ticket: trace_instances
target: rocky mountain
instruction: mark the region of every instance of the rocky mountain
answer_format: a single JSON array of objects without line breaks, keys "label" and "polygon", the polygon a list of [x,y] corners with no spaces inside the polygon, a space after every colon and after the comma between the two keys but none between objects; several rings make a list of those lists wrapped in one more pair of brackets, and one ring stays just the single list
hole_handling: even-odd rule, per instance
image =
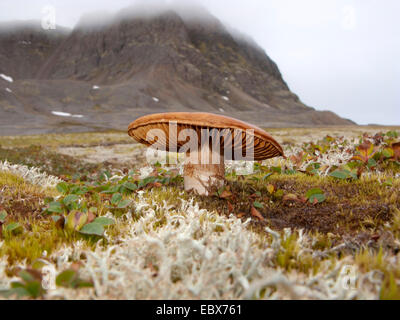
[{"label": "rocky mountain", "polygon": [[290,91],[277,66],[251,39],[231,32],[214,17],[204,11],[200,17],[170,9],[141,11],[134,9],[124,10],[100,24],[89,23],[83,18],[73,31],[62,28],[54,30],[42,30],[38,22],[18,23],[11,25],[0,25],[0,134],[11,134],[82,131],[111,129],[126,129],[129,123],[139,116],[156,112],[181,111],[200,111],[226,114],[264,127],[326,125],[345,125],[354,123],[329,112],[317,111],[303,104],[295,94]]}]

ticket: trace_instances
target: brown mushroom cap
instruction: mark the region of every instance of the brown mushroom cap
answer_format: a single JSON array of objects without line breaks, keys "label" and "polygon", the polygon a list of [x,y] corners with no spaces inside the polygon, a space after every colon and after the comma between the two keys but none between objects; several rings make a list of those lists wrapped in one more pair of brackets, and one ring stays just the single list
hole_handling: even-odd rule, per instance
[{"label": "brown mushroom cap", "polygon": [[[239,120],[230,117],[209,113],[193,112],[174,112],[168,113],[153,114],[141,117],[137,119],[128,126],[128,134],[137,141],[149,146],[155,142],[146,140],[148,131],[152,129],[161,129],[165,134],[167,141],[163,142],[167,151],[175,147],[179,148],[184,145],[185,141],[178,142],[178,146],[170,146],[169,141],[177,137],[169,137],[169,124],[174,121],[177,125],[177,135],[183,130],[190,128],[195,130],[199,136],[202,129],[219,129],[219,131],[223,129],[229,129],[233,137],[234,129],[241,130],[242,136],[242,145],[245,149],[247,139],[253,137],[246,137],[246,130],[254,130],[254,160],[259,161],[278,156],[283,156],[283,152],[282,148],[277,141],[270,136],[267,132],[255,126]],[[234,152],[232,152],[232,158],[234,158]],[[222,142],[220,146],[225,146]],[[232,148],[237,147],[233,144]]]}]

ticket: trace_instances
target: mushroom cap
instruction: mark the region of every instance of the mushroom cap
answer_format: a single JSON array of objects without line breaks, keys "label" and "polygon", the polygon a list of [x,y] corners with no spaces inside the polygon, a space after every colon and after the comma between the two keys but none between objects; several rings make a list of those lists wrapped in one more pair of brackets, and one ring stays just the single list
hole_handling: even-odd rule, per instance
[{"label": "mushroom cap", "polygon": [[[194,129],[200,138],[201,129],[217,129],[221,136],[227,137],[220,132],[231,132],[230,138],[235,137],[234,142],[226,145],[232,146],[232,158],[228,160],[236,160],[233,152],[238,146],[237,132],[240,132],[242,141],[242,149],[244,149],[249,138],[254,138],[254,160],[257,161],[284,155],[282,148],[279,143],[266,132],[258,127],[242,121],[229,117],[210,113],[196,112],[173,112],[169,113],[161,113],[144,116],[137,119],[128,126],[128,134],[138,142],[150,146],[156,141],[147,137],[147,133],[153,129],[159,129],[163,131],[167,140],[161,142],[167,151],[179,151],[179,148],[187,142],[185,141],[178,141],[177,146],[170,144],[170,141],[177,141],[177,137],[169,137],[169,129],[170,123],[176,123],[177,131],[178,136],[183,129]],[[253,130],[253,134],[248,134],[247,130]],[[221,147],[225,146],[221,141]],[[229,130],[222,131],[224,128]]]}]

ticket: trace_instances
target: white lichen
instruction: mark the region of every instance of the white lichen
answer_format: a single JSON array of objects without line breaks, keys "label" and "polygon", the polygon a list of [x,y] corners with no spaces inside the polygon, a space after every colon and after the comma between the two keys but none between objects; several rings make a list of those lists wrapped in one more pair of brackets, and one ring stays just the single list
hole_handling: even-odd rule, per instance
[{"label": "white lichen", "polygon": [[26,165],[13,164],[9,163],[6,159],[6,161],[0,161],[0,171],[7,171],[21,177],[26,181],[32,184],[41,186],[44,188],[50,188],[54,187],[59,183],[63,181],[56,177],[43,172],[39,168],[24,166]]},{"label": "white lichen", "polygon": [[[54,265],[58,272],[68,268],[69,264],[79,257],[86,257],[80,270],[80,277],[93,280],[94,288],[81,290],[60,288],[47,293],[47,298],[84,299],[248,299],[259,298],[282,299],[377,299],[381,282],[379,278],[372,280],[371,274],[363,274],[354,264],[350,256],[335,263],[325,259],[316,274],[306,274],[296,271],[288,272],[274,265],[273,258],[284,249],[280,243],[293,232],[288,228],[283,235],[270,229],[265,230],[272,236],[272,242],[251,231],[247,227],[250,219],[244,222],[233,216],[223,217],[199,208],[193,200],[183,201],[179,207],[169,206],[165,201],[161,204],[151,200],[151,192],[145,195],[142,191],[136,204],[136,212],[143,216],[137,221],[123,217],[124,232],[120,238],[115,240],[107,247],[98,244],[94,250],[89,250],[81,243],[65,247],[55,252],[49,257],[51,261],[58,261]],[[297,243],[304,249],[310,248],[310,239],[299,230]],[[156,212],[162,211],[166,220],[164,225],[155,227],[158,220]],[[350,266],[355,273],[354,277],[345,272]]]}]

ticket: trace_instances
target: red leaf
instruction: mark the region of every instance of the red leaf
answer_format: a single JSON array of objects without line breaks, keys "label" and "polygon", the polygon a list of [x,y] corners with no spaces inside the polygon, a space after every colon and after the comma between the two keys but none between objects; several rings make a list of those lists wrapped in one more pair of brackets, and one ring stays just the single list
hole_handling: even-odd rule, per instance
[{"label": "red leaf", "polygon": [[364,167],[359,167],[357,171],[357,177],[360,178],[363,171],[364,171]]},{"label": "red leaf", "polygon": [[251,209],[251,215],[261,220],[262,221],[266,220],[264,218],[258,210],[253,207]]},{"label": "red leaf", "polygon": [[148,186],[151,187],[158,188],[162,186],[163,185],[159,182],[152,182],[154,183],[149,183]]},{"label": "red leaf", "polygon": [[377,241],[380,237],[380,235],[379,234],[375,234],[371,236],[372,240]]},{"label": "red leaf", "polygon": [[56,228],[61,229],[65,228],[64,227],[65,221],[65,217],[63,216],[61,216],[56,222],[55,224]]},{"label": "red leaf", "polygon": [[396,161],[400,161],[400,142],[397,142],[392,144],[392,148],[394,152],[394,158]]},{"label": "red leaf", "polygon": [[234,211],[234,207],[228,200],[228,212],[231,213]]},{"label": "red leaf", "polygon": [[292,163],[296,166],[300,166],[303,162],[303,159],[304,153],[305,152],[301,151],[295,155],[291,155],[289,158]]},{"label": "red leaf", "polygon": [[299,201],[302,203],[306,203],[308,200],[306,197],[302,196],[299,198]]},{"label": "red leaf", "polygon": [[79,261],[77,262],[73,262],[70,267],[70,269],[75,270],[73,271],[78,272],[80,268],[82,265],[83,264]]},{"label": "red leaf", "polygon": [[219,197],[223,199],[226,199],[232,196],[232,193],[230,191],[226,190],[224,190],[220,195]]},{"label": "red leaf", "polygon": [[241,218],[247,214],[243,212],[239,212],[237,215],[238,218]]},{"label": "red leaf", "polygon": [[96,217],[90,210],[88,213],[88,221],[86,222],[90,223],[94,221]]},{"label": "red leaf", "polygon": [[155,168],[152,172],[152,174],[151,172],[149,176],[156,177],[159,175],[157,168],[156,170]]},{"label": "red leaf", "polygon": [[359,160],[367,164],[369,159],[373,157],[373,156],[376,152],[374,149],[374,145],[370,142],[369,141],[365,141],[356,148],[357,154],[350,159],[353,160]]}]

